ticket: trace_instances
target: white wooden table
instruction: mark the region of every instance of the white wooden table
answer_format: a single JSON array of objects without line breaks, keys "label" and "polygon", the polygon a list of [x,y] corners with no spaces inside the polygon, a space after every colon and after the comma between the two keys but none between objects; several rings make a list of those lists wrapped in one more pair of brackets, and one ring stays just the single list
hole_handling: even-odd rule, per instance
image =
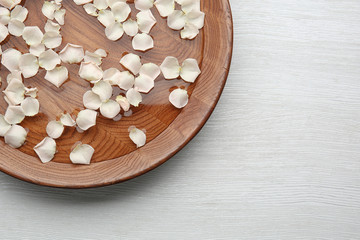
[{"label": "white wooden table", "polygon": [[360,239],[360,0],[231,0],[234,20],[235,40],[232,70],[222,97],[214,113],[200,134],[177,155],[161,167],[135,180],[105,188],[85,190],[66,190],[41,187],[20,181],[1,173],[0,178],[0,239],[72,239],[117,239],[135,240],[232,239]]}]

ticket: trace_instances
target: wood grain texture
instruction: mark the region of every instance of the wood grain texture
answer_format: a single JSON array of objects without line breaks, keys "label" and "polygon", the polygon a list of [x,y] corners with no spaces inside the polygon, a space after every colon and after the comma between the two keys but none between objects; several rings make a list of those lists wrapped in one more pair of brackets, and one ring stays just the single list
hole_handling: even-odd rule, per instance
[{"label": "wood grain texture", "polygon": [[[64,110],[75,117],[82,108],[82,95],[91,88],[90,84],[78,77],[78,65],[65,64],[69,70],[70,78],[59,90],[44,79],[45,70],[41,70],[37,76],[25,80],[25,85],[39,88],[40,114],[35,117],[26,119],[21,125],[30,130],[26,144],[18,149],[12,149],[1,140],[0,161],[0,169],[11,175],[30,182],[49,186],[75,188],[103,186],[127,180],[144,173],[158,166],[179,151],[201,128],[212,112],[223,89],[228,74],[231,58],[233,37],[231,12],[228,0],[209,1],[202,1],[202,8],[206,15],[205,27],[194,41],[182,40],[179,36],[179,32],[169,29],[157,11],[153,11],[158,22],[151,32],[155,42],[155,48],[144,53],[132,51],[141,56],[142,63],[151,62],[160,65],[166,56],[176,56],[181,63],[187,58],[195,58],[199,63],[202,73],[195,84],[189,84],[179,79],[173,81],[165,80],[162,75],[156,80],[154,90],[145,95],[141,107],[132,109],[132,116],[123,116],[120,121],[115,122],[98,116],[96,126],[83,133],[78,133],[75,128],[67,128],[61,138],[57,140],[57,148],[58,152],[50,163],[42,165],[32,148],[46,136],[46,123],[51,120],[58,120]],[[119,59],[132,49],[130,38],[125,36],[117,42],[108,41],[104,33],[104,28],[96,18],[87,15],[82,7],[77,5],[71,0],[64,0],[63,5],[67,10],[66,23],[62,28],[63,44],[54,51],[59,51],[68,43],[82,45],[86,50],[93,51],[99,48],[105,49],[109,54],[102,66],[104,70],[113,67],[120,68]],[[76,166],[70,163],[69,155],[73,146],[79,141],[95,148],[91,166]],[[24,2],[30,13],[25,25],[38,25],[42,30],[46,18],[38,10],[42,7],[43,0]],[[186,88],[190,96],[189,103],[185,109],[175,109],[168,100],[169,93],[177,87]],[[146,130],[147,143],[142,149],[137,149],[128,136],[128,129],[132,126]],[[14,47],[26,53],[27,48],[22,38],[9,37],[3,49]],[[0,109],[3,113],[7,106],[5,100],[0,100]],[[125,92],[114,86],[114,97]],[[8,73],[6,69],[2,69],[1,75],[4,80]],[[132,18],[136,18],[136,11],[131,3],[133,9]],[[1,89],[7,88],[5,83]]]},{"label": "wood grain texture", "polygon": [[0,174],[0,239],[61,240],[103,239],[114,240],[180,240],[189,239],[212,240],[313,240],[358,240],[360,235],[360,147],[360,24],[360,2],[356,0],[301,0],[231,0],[234,23],[234,51],[232,65],[227,83],[218,105],[201,132],[180,152],[160,167],[136,179],[109,187],[83,190],[65,190],[40,187]]}]

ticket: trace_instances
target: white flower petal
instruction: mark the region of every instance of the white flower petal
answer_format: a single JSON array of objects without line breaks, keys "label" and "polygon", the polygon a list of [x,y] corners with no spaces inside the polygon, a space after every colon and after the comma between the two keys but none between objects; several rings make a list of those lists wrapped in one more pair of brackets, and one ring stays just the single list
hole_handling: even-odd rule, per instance
[{"label": "white flower petal", "polygon": [[57,65],[61,63],[61,60],[58,54],[52,50],[50,49],[40,54],[39,59],[39,66],[47,70],[53,70]]},{"label": "white flower petal", "polygon": [[3,115],[0,114],[0,137],[4,137],[4,136],[11,127],[11,125],[7,122],[6,121]]},{"label": "white flower petal", "polygon": [[126,0],[107,0],[108,5],[110,8],[114,6],[112,5],[115,5],[117,3],[122,2],[126,3],[128,1]]},{"label": "white flower petal", "polygon": [[11,103],[12,105],[16,105],[21,103],[24,99],[25,89],[25,87],[21,80],[19,80],[15,78],[14,78],[9,82],[7,87],[3,93],[5,94],[7,98]]},{"label": "white flower petal", "polygon": [[128,17],[131,12],[131,9],[127,3],[123,2],[119,2],[115,4],[111,7],[111,10],[113,13],[116,21],[120,22],[124,22]]},{"label": "white flower petal", "polygon": [[96,8],[100,10],[102,10],[108,8],[108,5],[107,0],[93,0],[93,3]]},{"label": "white flower petal", "polygon": [[145,75],[140,75],[136,78],[135,79],[135,83],[134,87],[137,88],[138,91],[142,93],[146,93],[150,92],[151,89],[154,88],[154,80],[151,78]]},{"label": "white flower petal", "polygon": [[181,4],[181,9],[186,13],[190,12],[192,10],[200,11],[200,0],[176,0],[176,1],[180,6]]},{"label": "white flower petal", "polygon": [[119,88],[123,89],[124,90],[128,90],[133,87],[133,86],[135,82],[135,78],[131,73],[127,71],[122,71],[119,76],[119,80],[118,84]]},{"label": "white flower petal", "polygon": [[10,19],[10,12],[7,8],[1,7],[0,8],[0,24],[7,25],[9,23]]},{"label": "white flower petal", "polygon": [[54,138],[52,139],[56,139],[62,136],[64,130],[64,126],[61,122],[57,121],[51,121],[47,124],[46,131],[49,137]]},{"label": "white flower petal", "polygon": [[19,67],[21,71],[24,78],[29,78],[34,76],[38,73],[39,65],[37,57],[29,53],[22,55],[19,60]]},{"label": "white flower petal", "polygon": [[4,41],[9,34],[8,29],[5,25],[1,24],[0,25],[0,43]]},{"label": "white flower petal", "polygon": [[83,60],[84,56],[84,51],[82,46],[71,44],[68,43],[62,50],[59,54],[59,56],[63,62],[65,62],[71,64],[75,63],[79,63]]},{"label": "white flower petal", "polygon": [[165,58],[163,62],[160,66],[160,68],[163,74],[165,79],[174,79],[178,77],[179,77],[181,68],[177,59],[177,58],[169,56]]},{"label": "white flower petal", "polygon": [[190,39],[190,40],[195,38],[199,33],[199,29],[195,26],[193,24],[187,23],[186,24],[183,30],[181,30],[180,35],[181,33],[181,38],[184,39]]},{"label": "white flower petal", "polygon": [[100,10],[97,19],[98,19],[100,23],[106,27],[110,26],[111,24],[115,22],[115,18],[113,12],[109,10]]},{"label": "white flower petal", "polygon": [[129,111],[130,107],[130,104],[126,97],[120,95],[116,97],[116,100],[120,106],[125,112]]},{"label": "white flower petal", "polygon": [[179,10],[175,10],[173,13],[168,16],[167,20],[167,24],[171,29],[176,30],[180,30],[185,27],[186,21],[186,16],[183,12]]},{"label": "white flower petal", "polygon": [[22,36],[24,40],[25,40],[27,44],[31,46],[32,45],[40,44],[43,38],[43,34],[39,27],[35,26],[26,26],[24,29]]},{"label": "white flower petal", "polygon": [[102,64],[102,57],[98,54],[94,52],[94,53],[87,51],[86,50],[84,58],[84,62],[91,62],[99,66],[100,65]]},{"label": "white flower petal", "polygon": [[65,66],[60,66],[46,72],[45,79],[53,84],[57,87],[59,88],[68,78],[69,77],[68,70]]},{"label": "white flower petal", "polygon": [[96,54],[102,58],[103,58],[107,57],[107,52],[103,49],[98,49],[93,53]]},{"label": "white flower petal", "polygon": [[83,96],[83,104],[85,107],[85,108],[93,110],[98,110],[100,107],[102,103],[101,98],[97,94],[90,90],[86,92],[85,93]]},{"label": "white flower petal", "polygon": [[14,148],[18,148],[22,146],[25,143],[27,135],[27,131],[22,127],[18,125],[13,125],[7,132],[4,137],[5,143],[9,145]]},{"label": "white flower petal", "polygon": [[101,104],[100,111],[101,115],[105,117],[106,118],[112,119],[113,118],[119,114],[121,109],[119,104],[115,101],[111,100],[107,100],[109,101],[106,101]]},{"label": "white flower petal", "polygon": [[193,10],[186,14],[187,22],[188,23],[192,24],[198,28],[199,29],[203,28],[204,24],[204,22],[205,14],[203,12],[199,11],[198,11]]},{"label": "white flower petal", "polygon": [[51,31],[49,31],[45,33],[43,38],[43,42],[46,47],[51,49],[56,48],[60,46],[62,42],[62,37],[59,32]]},{"label": "white flower petal", "polygon": [[154,42],[151,36],[145,33],[140,33],[136,35],[135,35],[132,41],[132,47],[136,50],[141,51],[145,51],[150,49],[154,47]]},{"label": "white flower petal", "polygon": [[[23,82],[22,78],[22,74],[20,70],[15,70],[13,71],[7,75],[7,83],[10,83],[13,79],[20,80],[18,81]],[[21,52],[20,55],[21,57]]]},{"label": "white flower petal", "polygon": [[96,125],[96,122],[97,112],[93,110],[87,109],[86,109],[79,112],[77,117],[76,122],[78,126],[81,130],[85,131],[92,127]]},{"label": "white flower petal", "polygon": [[116,41],[120,39],[123,35],[124,34],[124,30],[121,23],[115,22],[111,24],[105,29],[105,34],[108,39],[112,41]]},{"label": "white flower petal", "polygon": [[45,16],[49,19],[54,19],[55,12],[57,7],[55,3],[47,1],[44,1],[42,8],[42,12],[44,16]]},{"label": "white flower petal", "polygon": [[49,137],[45,137],[42,141],[33,148],[36,153],[40,159],[42,163],[46,163],[51,161],[54,157],[56,152],[56,144],[55,140]]},{"label": "white flower petal", "polygon": [[100,67],[95,64],[91,62],[82,62],[80,66],[79,73],[80,77],[88,81],[90,81],[95,82],[100,80],[103,76],[103,72]]},{"label": "white flower petal", "polygon": [[20,51],[10,48],[6,50],[5,50],[2,55],[1,63],[11,72],[19,70],[19,62],[20,58],[22,55]]},{"label": "white flower petal", "polygon": [[170,15],[175,9],[175,4],[174,0],[156,0],[154,4],[156,7],[159,13],[162,17],[166,17]]},{"label": "white flower petal", "polygon": [[149,77],[149,78],[154,80],[159,76],[161,72],[159,66],[153,63],[145,63],[147,64],[143,64],[139,72],[139,75],[141,75]]},{"label": "white flower petal", "polygon": [[121,76],[121,72],[117,69],[115,68],[109,68],[103,72],[103,80],[108,82],[112,85],[118,85],[120,81]]},{"label": "white flower petal", "polygon": [[74,121],[73,119],[69,113],[65,113],[67,114],[62,114],[60,118],[60,121],[64,126],[73,127],[76,125],[75,119]]},{"label": "white flower petal", "polygon": [[200,74],[201,72],[201,70],[200,70],[197,62],[196,59],[189,59],[191,58],[187,59],[183,62],[182,67],[180,73],[181,78],[185,81],[188,82],[192,83],[195,82],[195,81]]},{"label": "white flower petal", "polygon": [[134,75],[138,74],[141,67],[142,66],[141,61],[139,56],[132,53],[130,53],[121,58],[120,63],[122,66],[131,71]]},{"label": "white flower petal", "polygon": [[135,8],[141,11],[149,10],[149,9],[153,7],[154,1],[155,0],[134,0],[135,6]]},{"label": "white flower petal", "polygon": [[66,12],[66,10],[65,9],[61,9],[56,11],[55,10],[54,18],[55,16],[55,20],[59,23],[57,24],[64,25],[64,20]]},{"label": "white flower petal", "polygon": [[95,150],[90,145],[84,144],[79,144],[70,154],[70,159],[72,163],[77,164],[83,164],[87,165],[90,164],[92,156],[93,156]]},{"label": "white flower petal", "polygon": [[33,98],[36,98],[37,96],[38,89],[36,88],[26,88],[25,86],[25,95]]},{"label": "white flower petal", "polygon": [[58,23],[56,23],[50,20],[47,20],[47,21],[44,28],[45,32],[49,32],[51,31],[58,32],[59,34],[61,27]]},{"label": "white flower petal", "polygon": [[124,30],[127,35],[132,37],[136,35],[137,34],[139,30],[138,25],[138,23],[130,18],[128,20],[123,23],[123,28]]},{"label": "white flower petal", "polygon": [[171,104],[177,108],[182,108],[186,106],[188,102],[188,96],[187,91],[179,88],[177,89],[172,91],[169,96],[169,100]]},{"label": "white flower petal", "polygon": [[141,32],[148,33],[149,33],[152,28],[156,23],[156,20],[151,11],[152,10],[147,10],[145,11],[141,11],[136,15],[137,19],[138,26]]},{"label": "white flower petal", "polygon": [[92,89],[93,92],[99,96],[102,101],[105,101],[109,99],[112,95],[113,89],[110,83],[102,80],[101,80],[96,83],[95,83],[93,88]]},{"label": "white flower petal", "polygon": [[9,124],[16,124],[20,123],[24,120],[25,116],[25,114],[21,106],[8,106],[8,107],[5,113],[4,118]]},{"label": "white flower petal", "polygon": [[20,6],[22,5],[17,5],[11,12],[11,16],[10,14],[11,19],[15,19],[20,21],[23,22],[24,22],[28,15],[28,10],[24,7]]},{"label": "white flower petal", "polygon": [[30,97],[27,97],[21,104],[21,106],[25,115],[31,117],[37,115],[39,112],[40,105],[38,100],[34,98]]},{"label": "white flower petal", "polygon": [[132,88],[128,90],[126,94],[126,97],[130,104],[136,107],[140,106],[139,105],[142,101],[142,97],[140,93],[136,90],[133,88]]},{"label": "white flower petal", "polygon": [[89,3],[90,3],[94,0],[74,0],[75,4],[79,5],[83,5]]},{"label": "white flower petal", "polygon": [[11,19],[8,25],[8,30],[11,35],[19,37],[22,35],[25,27],[25,24],[22,22],[16,19]]},{"label": "white flower petal", "polygon": [[146,137],[145,133],[141,130],[134,127],[130,130],[129,135],[130,139],[136,144],[137,148],[139,148],[145,145],[146,141]]},{"label": "white flower petal", "polygon": [[45,45],[41,43],[36,45],[31,45],[29,49],[29,52],[35,56],[39,57],[41,53],[45,52]]},{"label": "white flower petal", "polygon": [[97,17],[98,15],[98,10],[93,4],[89,3],[87,5],[86,3],[83,7],[87,14],[91,15],[92,16]]}]

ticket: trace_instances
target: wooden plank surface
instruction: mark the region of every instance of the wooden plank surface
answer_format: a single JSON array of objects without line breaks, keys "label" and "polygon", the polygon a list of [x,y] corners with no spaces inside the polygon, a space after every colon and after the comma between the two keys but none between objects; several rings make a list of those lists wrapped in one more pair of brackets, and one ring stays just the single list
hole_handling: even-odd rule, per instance
[{"label": "wooden plank surface", "polygon": [[335,1],[331,0],[312,1],[278,0],[231,0],[235,27],[235,41],[233,63],[227,86],[214,113],[199,135],[177,155],[162,166],[148,174],[126,183],[104,188],[83,190],[64,190],[41,187],[22,182],[0,173],[0,239],[124,239],[128,240],[147,239],[288,239],[360,239],[360,37],[360,2],[356,0]]}]

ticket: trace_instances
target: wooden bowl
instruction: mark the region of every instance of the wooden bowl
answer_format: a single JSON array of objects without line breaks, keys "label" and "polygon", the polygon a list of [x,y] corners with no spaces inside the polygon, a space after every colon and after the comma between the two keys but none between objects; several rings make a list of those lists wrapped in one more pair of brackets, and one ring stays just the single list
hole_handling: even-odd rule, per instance
[{"label": "wooden bowl", "polygon": [[[196,58],[203,72],[194,84],[188,84],[181,80],[164,80],[162,75],[157,78],[154,89],[144,97],[143,104],[116,122],[98,116],[96,126],[84,133],[78,133],[75,128],[66,128],[63,136],[57,140],[58,152],[53,160],[46,164],[41,163],[33,150],[34,146],[46,136],[45,128],[48,121],[58,119],[61,113],[65,111],[75,116],[83,108],[81,95],[90,88],[90,84],[78,77],[78,65],[65,65],[69,69],[70,78],[62,87],[57,88],[44,79],[45,71],[41,70],[35,77],[23,80],[26,86],[37,87],[39,91],[38,97],[41,107],[41,113],[35,117],[27,118],[21,125],[29,130],[26,144],[18,149],[13,149],[0,140],[0,170],[14,177],[37,184],[56,187],[73,188],[83,188],[109,185],[131,179],[155,168],[170,158],[192,139],[203,126],[214,109],[226,82],[232,56],[233,38],[232,17],[228,0],[201,0],[202,8],[206,15],[205,26],[196,39],[191,41],[179,39],[179,31],[170,30],[166,24],[166,19],[160,17],[156,9],[151,9],[158,22],[151,32],[155,43],[155,48],[144,53],[134,51],[131,46],[131,39],[125,35],[119,41],[111,42],[105,37],[104,28],[95,18],[87,15],[81,6],[75,5],[72,0],[63,0],[63,6],[66,10],[65,24],[62,28],[63,44],[55,50],[59,51],[68,43],[82,45],[86,50],[93,51],[99,48],[105,49],[109,54],[102,64],[103,69],[114,67],[123,70],[119,63],[120,58],[127,52],[132,52],[141,56],[143,63],[152,62],[160,65],[166,56],[176,56],[180,63],[187,58]],[[91,145],[96,150],[90,166],[72,165],[68,157],[72,148],[77,141]],[[43,29],[46,19],[40,11],[43,1],[39,0],[23,2],[29,11],[26,26],[36,25]],[[187,88],[190,95],[189,104],[182,110],[177,109],[168,102],[169,92],[178,87]],[[131,125],[146,130],[147,144],[138,150],[128,137],[128,129]],[[2,50],[13,47],[24,53],[29,51],[23,39],[10,36],[6,40]],[[1,74],[3,81],[1,92],[6,88],[6,77],[9,72],[2,65]],[[7,105],[1,96],[0,101],[0,114],[5,112]],[[123,92],[114,88],[116,94]],[[133,12],[131,18],[136,19]]]}]

